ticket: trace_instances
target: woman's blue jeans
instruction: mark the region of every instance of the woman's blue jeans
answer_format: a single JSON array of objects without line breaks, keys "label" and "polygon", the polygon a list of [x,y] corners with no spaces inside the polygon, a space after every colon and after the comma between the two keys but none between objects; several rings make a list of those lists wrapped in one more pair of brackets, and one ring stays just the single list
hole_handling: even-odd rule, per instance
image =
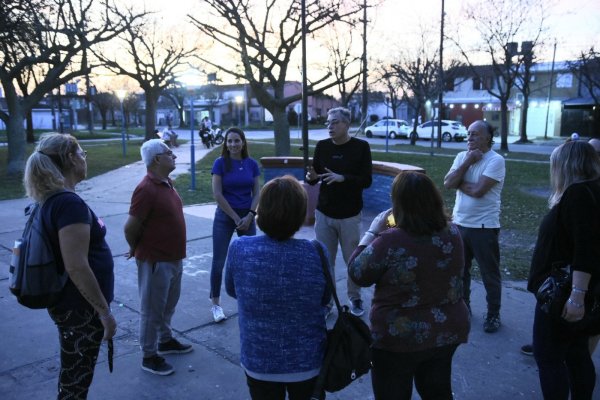
[{"label": "woman's blue jeans", "polygon": [[[215,214],[213,225],[213,256],[210,279],[211,286],[210,295],[210,299],[220,297],[222,281],[223,271],[230,242],[234,232],[236,231],[236,224],[221,208],[217,207]],[[252,236],[256,235],[256,226],[254,220],[247,231],[237,231],[238,236]],[[234,209],[238,216],[243,217],[248,214],[249,209]]]}]

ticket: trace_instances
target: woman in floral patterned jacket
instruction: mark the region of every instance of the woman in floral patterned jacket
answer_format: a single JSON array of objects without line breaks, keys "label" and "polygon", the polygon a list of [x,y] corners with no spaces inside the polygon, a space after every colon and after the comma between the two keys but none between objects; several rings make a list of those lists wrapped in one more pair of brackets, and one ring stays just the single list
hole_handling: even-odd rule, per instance
[{"label": "woman in floral patterned jacket", "polygon": [[[360,286],[376,285],[370,313],[371,328],[373,339],[373,368],[371,374],[375,399],[411,399],[413,380],[422,399],[452,399],[451,378],[452,357],[459,344],[467,341],[470,325],[469,312],[462,298],[462,278],[464,263],[462,240],[456,226],[450,222],[439,191],[426,175],[418,172],[402,172],[394,179],[391,193],[393,208],[378,214],[361,240],[349,262],[349,277]],[[393,214],[395,227],[389,227],[389,215]]]}]

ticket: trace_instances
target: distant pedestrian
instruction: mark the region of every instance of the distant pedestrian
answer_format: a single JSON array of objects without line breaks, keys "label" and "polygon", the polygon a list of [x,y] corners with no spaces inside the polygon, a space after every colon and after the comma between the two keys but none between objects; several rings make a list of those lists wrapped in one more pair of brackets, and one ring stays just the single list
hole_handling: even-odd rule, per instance
[{"label": "distant pedestrian", "polygon": [[135,257],[138,270],[138,285],[140,297],[140,344],[143,354],[142,369],[157,375],[168,375],[174,372],[173,368],[161,355],[186,353],[193,350],[191,345],[181,343],[173,337],[171,322],[180,296],[182,275],[182,263],[186,255],[186,228],[181,199],[174,187],[169,175],[175,168],[176,155],[161,140],[153,139],[144,143],[141,148],[141,156],[147,168],[147,174],[137,186],[132,196],[128,219],[124,227],[125,237],[130,247],[129,257]]},{"label": "distant pedestrian", "polygon": [[103,222],[75,192],[75,186],[86,177],[87,170],[86,155],[74,137],[68,134],[51,133],[42,135],[36,149],[27,160],[24,176],[24,185],[28,196],[42,204],[42,218],[55,254],[60,256],[60,261],[69,277],[58,304],[48,309],[48,313],[58,328],[60,347],[60,365],[57,399],[86,399],[92,380],[101,342],[113,338],[118,327],[109,306],[113,298],[114,285],[113,256],[105,240],[106,228]]},{"label": "distant pedestrian", "polygon": [[597,329],[588,333],[578,330],[578,323],[585,316],[587,304],[594,302],[600,280],[600,158],[591,145],[581,140],[571,140],[554,149],[550,157],[550,178],[552,189],[549,201],[550,210],[540,224],[538,237],[532,258],[527,290],[535,293],[554,267],[571,266],[572,286],[569,297],[564,306],[562,315],[563,323],[556,322],[536,304],[533,328],[533,352],[538,368],[541,387],[545,399],[592,399],[596,380],[595,369],[590,353],[590,334],[598,334]]},{"label": "distant pedestrian", "polygon": [[268,181],[261,191],[257,224],[266,235],[254,236],[244,236],[232,242],[227,260],[225,283],[228,294],[237,299],[238,304],[241,351],[240,356],[252,400],[285,400],[287,391],[290,399],[306,400],[310,398],[324,358],[326,339],[326,324],[322,314],[323,307],[329,303],[331,296],[327,287],[320,256],[314,244],[309,240],[292,238],[305,221],[307,202],[306,193],[295,177],[285,176]]},{"label": "distant pedestrian", "polygon": [[199,135],[203,144],[204,144],[206,148],[210,148],[213,144],[212,123],[209,117],[207,116],[202,119],[200,127]]},{"label": "distant pedestrian", "polygon": [[215,322],[222,322],[226,317],[220,303],[220,294],[222,283],[222,275],[230,242],[234,232],[239,236],[254,236],[256,232],[255,218],[259,197],[260,186],[259,181],[260,172],[257,162],[249,156],[247,143],[244,132],[240,128],[232,127],[226,131],[220,157],[215,160],[212,169],[212,190],[217,206],[213,223],[213,257],[210,278],[211,287],[209,296],[212,302],[211,311]]},{"label": "distant pedestrian", "polygon": [[[469,312],[463,300],[462,281],[464,258],[460,233],[445,211],[442,197],[432,180],[421,172],[401,172],[394,180],[391,191],[392,209],[378,214],[362,238],[349,263],[349,278],[362,286],[375,286],[370,315],[373,342],[371,378],[375,399],[398,399],[408,400],[412,398],[413,382],[422,399],[452,399],[451,374],[452,358],[458,346],[467,341],[470,325]],[[390,228],[387,221],[391,213],[396,225]]]},{"label": "distant pedestrian", "polygon": [[177,142],[178,135],[175,131],[174,132],[169,124],[163,131],[162,134],[162,138],[165,143],[166,144],[170,147],[179,147],[179,145]]},{"label": "distant pedestrian", "polygon": [[463,240],[465,256],[464,291],[464,298],[470,310],[471,269],[473,258],[477,261],[486,292],[487,310],[483,326],[484,331],[488,333],[496,332],[500,328],[501,286],[499,242],[501,194],[506,172],[504,158],[492,150],[494,129],[488,122],[479,120],[471,124],[468,129],[467,150],[458,154],[444,180],[445,189],[456,189],[456,197],[452,221],[458,226]]},{"label": "distant pedestrian", "polygon": [[[351,117],[350,109],[339,107],[328,111],[327,124],[330,138],[319,141],[315,148],[312,166],[308,167],[306,178],[307,183],[313,185],[320,182],[319,194],[315,218],[315,237],[327,247],[330,265],[334,266],[339,243],[346,265],[360,238],[362,209],[363,205],[362,192],[372,184],[372,161],[370,148],[368,142],[350,136],[349,132]],[[364,312],[360,289],[352,280],[347,279],[347,292],[353,315],[361,316]],[[333,304],[330,303],[326,312],[326,318],[331,312]]]}]

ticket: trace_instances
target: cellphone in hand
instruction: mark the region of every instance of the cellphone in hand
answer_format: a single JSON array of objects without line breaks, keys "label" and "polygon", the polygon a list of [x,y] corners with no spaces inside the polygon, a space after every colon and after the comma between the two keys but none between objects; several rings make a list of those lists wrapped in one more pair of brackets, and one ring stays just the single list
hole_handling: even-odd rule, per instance
[{"label": "cellphone in hand", "polygon": [[395,227],[396,225],[395,219],[393,215],[394,214],[389,214],[387,218],[387,223],[388,227]]}]

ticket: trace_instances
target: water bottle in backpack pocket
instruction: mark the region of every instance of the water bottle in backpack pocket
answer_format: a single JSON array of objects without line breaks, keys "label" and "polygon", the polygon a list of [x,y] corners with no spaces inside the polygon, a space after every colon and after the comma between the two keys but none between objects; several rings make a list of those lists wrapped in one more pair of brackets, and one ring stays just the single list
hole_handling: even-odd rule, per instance
[{"label": "water bottle in backpack pocket", "polygon": [[43,225],[41,206],[37,203],[28,207],[29,217],[21,238],[15,241],[11,258],[9,274],[9,288],[12,294],[16,296],[18,302],[26,307],[34,309],[48,308],[54,305],[59,301],[68,276],[62,264],[57,261],[51,244]]}]

